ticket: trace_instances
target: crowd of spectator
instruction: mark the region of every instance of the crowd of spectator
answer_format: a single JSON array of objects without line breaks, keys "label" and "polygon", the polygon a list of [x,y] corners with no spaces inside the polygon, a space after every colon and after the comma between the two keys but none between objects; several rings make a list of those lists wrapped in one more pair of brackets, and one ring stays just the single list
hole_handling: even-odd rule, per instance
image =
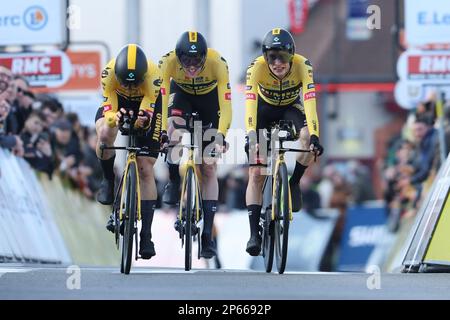
[{"label": "crowd of spectator", "polygon": [[16,155],[25,159],[34,169],[47,175],[52,178],[55,173],[59,175],[73,187],[78,189],[89,198],[94,198],[95,193],[98,189],[101,179],[101,170],[95,154],[96,136],[95,129],[85,127],[80,124],[77,114],[64,112],[62,104],[54,97],[43,94],[34,94],[25,78],[18,75],[13,75],[9,69],[0,66],[0,147],[8,149]]},{"label": "crowd of spectator", "polygon": [[[445,149],[448,154],[450,139],[450,115],[449,111],[444,115],[443,128],[438,129],[440,124],[437,120],[437,95],[432,95],[427,102],[419,104],[414,113],[411,113],[401,133],[397,136],[393,137],[389,143],[387,156],[385,160],[383,173],[384,185],[384,198],[389,211],[389,226],[392,232],[398,230],[402,217],[414,216],[427,193],[441,164],[441,147]],[[440,144],[438,130],[444,130],[445,144]]]}]

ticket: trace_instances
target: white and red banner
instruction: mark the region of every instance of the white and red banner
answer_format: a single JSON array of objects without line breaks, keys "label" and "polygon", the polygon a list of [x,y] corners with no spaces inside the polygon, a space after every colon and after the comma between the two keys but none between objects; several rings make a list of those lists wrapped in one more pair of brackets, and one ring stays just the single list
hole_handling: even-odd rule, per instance
[{"label": "white and red banner", "polygon": [[424,85],[429,84],[449,84],[450,76],[450,51],[412,51],[408,50],[399,57],[397,65],[397,72],[400,79],[410,81],[419,82]]},{"label": "white and red banner", "polygon": [[299,34],[303,32],[305,28],[308,16],[308,0],[289,0],[288,9],[289,7],[290,29],[293,34]]},{"label": "white and red banner", "polygon": [[399,79],[395,87],[394,93],[397,103],[403,107],[408,109],[415,108],[419,102],[426,99],[428,90],[433,90],[439,86],[439,90],[450,91],[450,51],[434,51],[412,50],[407,50],[401,54],[397,62],[397,72]]},{"label": "white and red banner", "polygon": [[26,53],[4,54],[0,54],[0,65],[1,65],[11,70],[13,74],[23,75],[29,81],[31,86],[40,87],[48,87],[50,88],[59,87],[65,84],[71,76],[72,68],[70,60],[64,52],[60,51],[50,51],[52,52],[36,53]]}]

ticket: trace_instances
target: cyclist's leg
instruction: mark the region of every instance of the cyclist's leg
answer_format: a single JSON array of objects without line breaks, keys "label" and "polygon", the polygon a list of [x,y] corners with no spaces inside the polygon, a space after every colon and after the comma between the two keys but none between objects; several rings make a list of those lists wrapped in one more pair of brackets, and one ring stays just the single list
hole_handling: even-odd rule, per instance
[{"label": "cyclist's leg", "polygon": [[249,179],[246,194],[246,203],[249,215],[250,233],[250,238],[247,244],[246,250],[250,255],[255,256],[259,255],[261,247],[261,237],[259,233],[259,224],[262,206],[262,190],[265,178],[267,159],[267,148],[263,148],[263,144],[267,146],[267,140],[261,142],[262,135],[259,133],[270,126],[271,122],[281,119],[281,114],[279,108],[269,105],[259,97],[258,98],[257,133],[258,151],[246,149],[247,156],[249,160]]},{"label": "cyclist's leg", "polygon": [[152,237],[151,229],[156,203],[157,195],[154,174],[154,165],[156,161],[156,158],[150,157],[138,157],[138,163],[140,184],[141,196],[141,220],[140,243],[139,252],[143,259],[149,259],[156,254],[155,251],[153,242],[151,241]]},{"label": "cyclist's leg", "polygon": [[157,193],[154,172],[154,165],[158,156],[160,131],[161,131],[161,121],[157,120],[161,118],[161,97],[159,97],[156,103],[155,111],[150,126],[150,128],[145,137],[138,137],[137,142],[140,147],[146,146],[151,150],[150,157],[138,157],[137,159],[140,183],[141,205],[141,218],[140,247],[139,253],[143,259],[149,259],[156,254],[155,252],[154,245],[152,241],[151,227],[157,198]]},{"label": "cyclist's leg", "polygon": [[[289,182],[290,184],[292,200],[292,210],[295,212],[301,209],[302,203],[301,192],[299,184],[300,180],[305,172],[313,157],[312,153],[303,153],[297,153],[297,154],[295,167]],[[298,138],[300,145],[300,149],[309,149],[309,133],[306,122],[306,118],[301,103],[298,101],[291,106],[289,106],[284,115],[284,119],[293,121],[296,131],[298,133]]]},{"label": "cyclist's leg", "polygon": [[97,195],[97,200],[103,204],[110,204],[113,202],[114,192],[114,170],[115,150],[103,150],[103,154],[99,147],[103,144],[109,146],[113,145],[117,135],[118,129],[109,127],[106,122],[103,113],[103,108],[99,108],[96,114],[95,120],[95,124],[97,135],[96,153],[102,168],[103,174],[103,180]]},{"label": "cyclist's leg", "polygon": [[170,139],[168,155],[167,156],[167,161],[169,172],[169,183],[166,185],[163,197],[163,202],[172,205],[176,204],[179,199],[180,178],[179,165],[182,154],[182,148],[180,145],[184,130],[174,128],[174,123],[181,125],[185,125],[185,120],[181,117],[183,113],[191,110],[190,104],[187,98],[187,94],[183,92],[181,88],[173,81],[171,81],[171,86],[168,109],[168,134]]},{"label": "cyclist's leg", "polygon": [[214,137],[216,136],[219,120],[218,112],[219,110],[219,103],[217,89],[217,88],[208,93],[200,96],[192,97],[193,111],[198,111],[202,125],[211,124],[211,128],[205,132],[202,138],[202,163],[199,165],[201,174],[201,188],[203,201],[202,205],[204,217],[204,226],[202,236],[202,249],[201,256],[205,258],[211,258],[216,255],[216,249],[215,244],[212,238],[212,231],[215,213],[217,209],[219,188],[217,174],[217,161],[209,156],[214,147]]}]

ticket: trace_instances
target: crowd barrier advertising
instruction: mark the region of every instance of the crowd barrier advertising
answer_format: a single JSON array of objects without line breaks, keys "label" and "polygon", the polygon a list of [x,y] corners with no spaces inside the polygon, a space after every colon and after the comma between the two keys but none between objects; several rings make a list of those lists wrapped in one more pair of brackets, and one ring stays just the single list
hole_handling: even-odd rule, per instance
[{"label": "crowd barrier advertising", "polygon": [[[288,254],[285,272],[294,271],[319,271],[320,265],[331,236],[337,222],[338,214],[338,210],[328,210],[322,209],[328,212],[325,216],[321,214],[322,218],[314,217],[303,211],[298,213],[294,213],[294,217],[289,227],[289,233]],[[252,259],[250,268],[256,270],[265,270],[264,265],[264,259],[260,256]]]},{"label": "crowd barrier advertising", "polygon": [[341,242],[340,254],[337,269],[339,271],[344,271],[365,272],[370,257],[373,251],[384,238],[386,234],[386,225],[387,217],[386,208],[382,207],[374,207],[357,206],[349,208],[346,214],[346,219]]}]

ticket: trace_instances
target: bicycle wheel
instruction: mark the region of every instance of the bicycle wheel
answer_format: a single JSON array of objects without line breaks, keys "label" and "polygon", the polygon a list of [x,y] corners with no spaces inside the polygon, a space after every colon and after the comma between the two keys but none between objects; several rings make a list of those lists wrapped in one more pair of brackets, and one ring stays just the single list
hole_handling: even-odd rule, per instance
[{"label": "bicycle wheel", "polygon": [[184,226],[185,246],[185,271],[189,271],[192,266],[192,249],[193,241],[192,225],[194,220],[195,208],[195,201],[196,203],[195,194],[195,189],[194,172],[192,167],[189,167],[186,173],[185,184],[185,191],[186,193],[181,200],[184,204],[185,222]]},{"label": "bicycle wheel", "polygon": [[115,228],[114,233],[115,242],[118,250],[120,250],[120,201],[121,195],[120,193],[122,189],[123,179],[123,174],[120,181],[120,182],[115,195],[113,207],[114,223]]},{"label": "bicycle wheel", "polygon": [[275,186],[273,204],[273,208],[275,216],[274,226],[275,250],[275,254],[277,263],[277,267],[279,274],[283,273],[285,269],[287,259],[289,226],[290,221],[289,204],[289,188],[287,172],[285,163],[281,163],[275,177]]},{"label": "bicycle wheel", "polygon": [[127,174],[125,189],[124,200],[125,212],[125,216],[123,216],[124,224],[124,229],[122,249],[121,270],[124,274],[129,274],[131,267],[132,260],[133,242],[133,238],[136,227],[137,201],[136,185],[137,187],[136,167],[134,163],[130,163]]},{"label": "bicycle wheel", "polygon": [[266,209],[264,213],[264,217],[262,219],[262,238],[263,254],[266,273],[270,273],[272,270],[274,251],[274,223],[272,220],[272,213],[270,203],[272,195],[271,193],[272,187],[272,178],[267,178],[264,185],[263,194],[263,204]]}]

